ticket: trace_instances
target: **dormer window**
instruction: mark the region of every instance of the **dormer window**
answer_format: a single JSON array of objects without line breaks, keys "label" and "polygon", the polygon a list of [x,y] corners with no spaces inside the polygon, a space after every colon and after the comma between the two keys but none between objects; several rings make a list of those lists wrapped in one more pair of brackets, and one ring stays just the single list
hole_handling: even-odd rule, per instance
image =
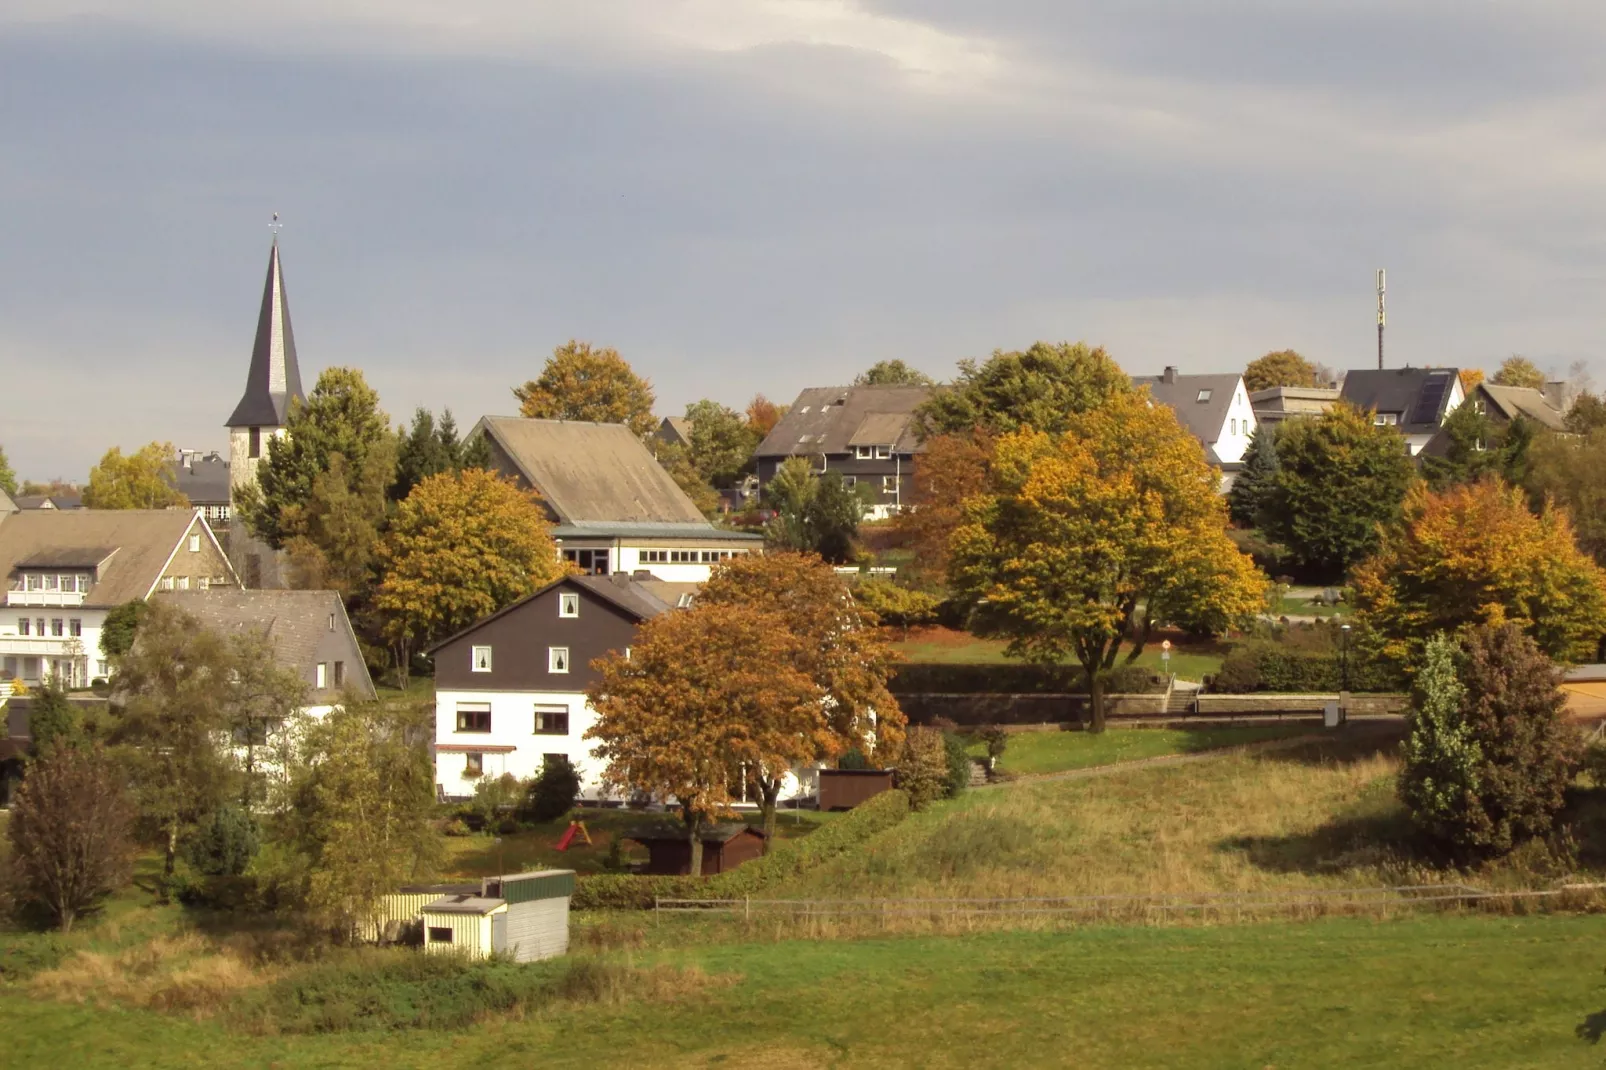
[{"label": "dormer window", "polygon": [[1395,413],[1377,413],[1374,417],[1374,426],[1398,426],[1399,414]]},{"label": "dormer window", "polygon": [[1196,401],[1199,403],[1209,402],[1213,391],[1209,388],[1198,390]]},{"label": "dormer window", "polygon": [[876,459],[890,459],[892,447],[889,445],[875,446],[875,455]]}]

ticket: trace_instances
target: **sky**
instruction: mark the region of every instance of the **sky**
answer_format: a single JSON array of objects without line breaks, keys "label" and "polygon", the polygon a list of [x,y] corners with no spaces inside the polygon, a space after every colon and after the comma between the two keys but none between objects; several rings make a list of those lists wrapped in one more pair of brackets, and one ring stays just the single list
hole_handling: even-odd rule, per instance
[{"label": "sky", "polygon": [[654,386],[664,416],[704,396],[741,408],[756,392],[785,403],[805,386],[844,383],[876,360],[899,358],[944,379],[959,361],[1048,339],[1101,343],[1132,373],[1234,371],[1265,351],[1290,347],[1338,369],[1376,364],[1374,270],[1389,269],[1388,362],[1490,368],[1518,351],[1558,373],[1581,359],[1605,380],[1606,5],[1568,0],[1100,0],[288,0],[255,6],[206,0],[5,0],[0,26],[0,443],[22,477],[81,479],[105,450],[165,440],[186,448],[226,448],[225,420],[244,386],[275,211],[304,383],[335,364],[361,367],[397,423],[421,406],[452,409],[460,424],[517,410],[510,391],[570,337],[617,348]]}]

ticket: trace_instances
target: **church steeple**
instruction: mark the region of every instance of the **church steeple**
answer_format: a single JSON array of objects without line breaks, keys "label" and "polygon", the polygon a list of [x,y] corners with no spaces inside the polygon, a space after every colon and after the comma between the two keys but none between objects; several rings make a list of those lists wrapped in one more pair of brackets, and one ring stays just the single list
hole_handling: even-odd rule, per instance
[{"label": "church steeple", "polygon": [[226,424],[230,428],[259,428],[264,430],[283,427],[286,423],[290,402],[296,399],[304,400],[276,234],[273,241],[247,381],[243,395]]}]

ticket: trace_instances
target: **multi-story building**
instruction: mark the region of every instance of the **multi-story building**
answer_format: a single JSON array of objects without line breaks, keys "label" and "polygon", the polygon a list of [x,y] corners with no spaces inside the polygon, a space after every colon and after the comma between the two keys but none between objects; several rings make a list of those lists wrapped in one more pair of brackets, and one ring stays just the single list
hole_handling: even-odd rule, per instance
[{"label": "multi-story building", "polygon": [[931,388],[919,386],[856,386],[811,388],[802,392],[754,453],[760,487],[767,485],[783,462],[792,457],[806,457],[816,472],[839,471],[845,484],[860,491],[867,501],[867,514],[879,519],[894,515],[910,504],[916,459],[923,449],[913,422],[914,410],[931,395]]},{"label": "multi-story building", "polygon": [[1445,420],[1465,399],[1457,368],[1403,368],[1394,369],[1364,369],[1351,371],[1346,375],[1340,396],[1344,402],[1370,414],[1375,425],[1395,428],[1403,437],[1409,453],[1415,457],[1433,440]]},{"label": "multi-story building", "polygon": [[199,510],[216,533],[226,534],[232,515],[231,502],[233,491],[229,470],[229,462],[215,451],[205,453],[191,449],[181,449],[174,463],[172,483],[176,489],[185,494],[191,506]]},{"label": "multi-story building", "polygon": [[1211,464],[1222,472],[1221,491],[1227,491],[1239,470],[1256,426],[1256,416],[1240,373],[1184,375],[1168,365],[1160,376],[1133,376],[1134,386],[1148,388],[1152,399],[1173,409],[1182,425],[1200,441]]},{"label": "multi-story building", "polygon": [[51,676],[77,688],[109,674],[109,660],[99,642],[107,614],[116,607],[164,591],[196,591],[238,584],[237,577],[203,517],[193,510],[39,510],[0,515],[0,574],[5,584],[5,606],[0,611],[0,676],[33,685]]},{"label": "multi-story building", "polygon": [[1250,400],[1258,425],[1269,425],[1300,417],[1318,417],[1330,410],[1339,401],[1340,391],[1337,387],[1293,387],[1279,386],[1251,392]]}]

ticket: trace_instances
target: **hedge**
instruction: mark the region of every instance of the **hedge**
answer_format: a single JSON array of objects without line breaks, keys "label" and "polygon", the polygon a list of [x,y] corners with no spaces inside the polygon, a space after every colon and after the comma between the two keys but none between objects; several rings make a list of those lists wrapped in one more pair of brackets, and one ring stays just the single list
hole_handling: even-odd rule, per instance
[{"label": "hedge", "polygon": [[[1304,693],[1337,692],[1345,683],[1345,673],[1342,655],[1333,652],[1289,650],[1273,643],[1241,643],[1231,650],[1218,673],[1206,681],[1210,692],[1234,694],[1259,692]],[[1391,665],[1351,654],[1348,666],[1348,689],[1357,692],[1394,692],[1406,689],[1406,682]]]},{"label": "hedge", "polygon": [[[963,664],[911,663],[898,666],[888,683],[889,689],[897,694],[1087,694],[1085,675],[1080,666],[1022,664]],[[1106,675],[1106,694],[1139,694],[1164,692],[1164,681],[1144,666],[1120,666]]]},{"label": "hedge", "polygon": [[570,905],[572,909],[651,909],[655,898],[711,899],[744,897],[808,872],[857,847],[874,836],[900,823],[910,814],[908,796],[900,790],[889,790],[874,797],[848,813],[801,839],[776,844],[767,855],[727,872],[704,878],[685,876],[649,876],[630,874],[603,874],[580,877]]}]

